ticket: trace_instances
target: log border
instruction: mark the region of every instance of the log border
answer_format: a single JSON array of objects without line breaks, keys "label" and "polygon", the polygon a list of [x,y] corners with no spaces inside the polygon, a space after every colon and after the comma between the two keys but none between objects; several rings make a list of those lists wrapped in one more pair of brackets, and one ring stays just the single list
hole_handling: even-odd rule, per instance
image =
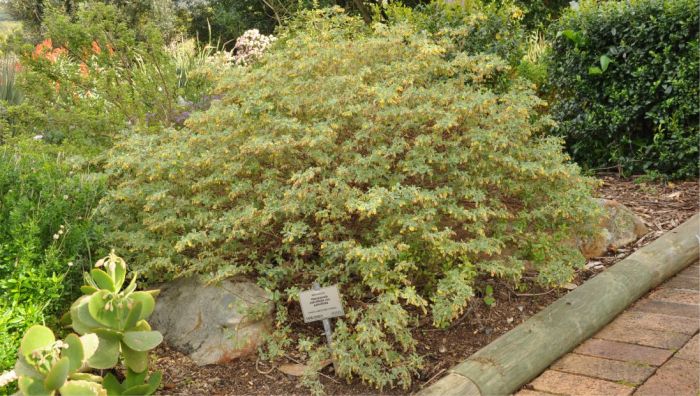
[{"label": "log border", "polygon": [[698,259],[700,252],[700,214],[696,214],[690,219],[583,284],[475,353],[467,359],[449,370],[446,376],[419,392],[419,396],[463,395],[486,396],[512,394],[538,375],[559,358],[593,335],[639,298]]}]

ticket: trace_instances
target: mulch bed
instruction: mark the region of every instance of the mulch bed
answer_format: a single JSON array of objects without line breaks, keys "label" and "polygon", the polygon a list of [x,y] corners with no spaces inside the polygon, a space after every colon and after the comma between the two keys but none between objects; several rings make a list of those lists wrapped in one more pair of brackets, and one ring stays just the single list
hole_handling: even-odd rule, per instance
[{"label": "mulch bed", "polygon": [[[410,389],[385,389],[380,392],[356,380],[349,383],[333,376],[332,366],[325,368],[321,380],[328,394],[356,395],[363,394],[405,394],[417,392],[441,377],[450,368],[525,320],[568,292],[566,289],[543,289],[524,279],[529,288],[526,293],[515,292],[507,283],[490,280],[493,286],[496,303],[488,307],[480,298],[474,298],[466,315],[456,321],[447,329],[436,329],[427,324],[413,329],[414,336],[419,342],[418,352],[424,357],[425,367]],[[307,390],[300,386],[298,378],[286,375],[267,363],[258,360],[256,356],[250,356],[227,364],[198,367],[190,359],[165,345],[156,350],[156,368],[163,371],[163,385],[159,394],[198,395],[202,394],[219,395],[237,394],[244,395],[279,395],[308,394]],[[640,247],[649,243],[665,232],[679,225],[698,211],[698,182],[650,183],[637,183],[633,180],[609,176],[602,176],[603,185],[598,192],[599,197],[617,200],[636,212],[648,226],[650,232],[632,245],[601,257],[590,260],[586,268],[579,271],[573,283],[580,284],[627,256]],[[294,327],[301,333],[318,335],[322,340],[322,328],[319,322],[316,326],[304,325],[299,312],[292,312]],[[296,363],[297,357],[292,355],[289,362]]]}]

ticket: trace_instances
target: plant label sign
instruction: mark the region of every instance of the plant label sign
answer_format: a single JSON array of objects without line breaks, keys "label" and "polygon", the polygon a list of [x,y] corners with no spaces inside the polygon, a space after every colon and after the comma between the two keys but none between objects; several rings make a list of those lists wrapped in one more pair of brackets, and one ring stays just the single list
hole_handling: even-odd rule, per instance
[{"label": "plant label sign", "polygon": [[332,286],[311,290],[304,291],[299,294],[302,311],[305,323],[337,317],[344,316],[344,312],[337,286]]}]

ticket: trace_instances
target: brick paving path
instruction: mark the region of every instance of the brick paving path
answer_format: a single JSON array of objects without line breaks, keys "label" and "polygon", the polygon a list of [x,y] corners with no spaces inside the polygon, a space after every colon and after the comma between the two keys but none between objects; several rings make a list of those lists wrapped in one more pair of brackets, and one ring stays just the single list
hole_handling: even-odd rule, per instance
[{"label": "brick paving path", "polygon": [[572,352],[564,356],[519,392],[515,396],[572,395],[626,395],[663,396],[700,395],[700,272],[700,263],[692,265],[638,301],[590,339],[581,344]]}]

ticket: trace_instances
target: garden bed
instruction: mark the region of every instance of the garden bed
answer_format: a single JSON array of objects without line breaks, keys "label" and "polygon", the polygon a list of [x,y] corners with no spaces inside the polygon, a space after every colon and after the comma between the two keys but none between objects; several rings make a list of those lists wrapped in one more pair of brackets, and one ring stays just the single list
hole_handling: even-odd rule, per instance
[{"label": "garden bed", "polygon": [[[425,359],[424,369],[415,380],[409,392],[418,391],[442,376],[448,369],[542,309],[566,293],[566,289],[543,289],[530,284],[526,292],[514,291],[511,286],[503,282],[490,281],[494,290],[495,305],[487,306],[480,298],[474,298],[467,313],[446,329],[435,329],[428,323],[423,323],[413,329],[414,336],[419,342],[418,351]],[[300,386],[298,378],[289,376],[252,356],[223,365],[199,367],[195,365],[185,356],[164,345],[157,350],[156,367],[164,372],[162,394],[307,394],[307,390]],[[658,237],[664,232],[677,226],[698,211],[698,182],[660,183],[639,183],[610,176],[602,178],[603,184],[599,191],[599,197],[617,200],[630,208],[642,218],[649,228],[650,232],[634,244],[602,257],[592,259],[586,267],[579,271],[573,283],[580,284]],[[373,394],[377,391],[356,381],[350,383],[333,377],[332,368],[327,366],[321,379],[328,394]],[[321,335],[322,329],[319,323],[304,325],[299,308],[289,311],[296,334]],[[407,394],[406,390],[398,388],[393,390],[384,389],[383,394]],[[299,357],[291,355],[288,362],[293,363]]]}]

